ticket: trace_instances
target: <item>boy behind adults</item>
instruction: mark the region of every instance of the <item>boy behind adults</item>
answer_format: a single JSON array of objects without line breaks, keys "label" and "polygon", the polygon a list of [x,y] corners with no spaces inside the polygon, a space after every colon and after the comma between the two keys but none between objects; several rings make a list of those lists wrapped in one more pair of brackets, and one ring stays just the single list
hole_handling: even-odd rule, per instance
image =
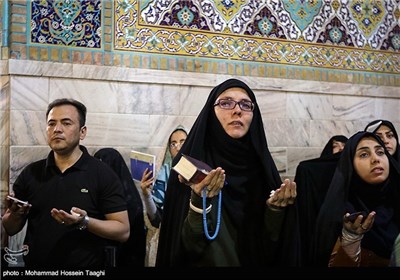
[{"label": "boy behind adults", "polygon": [[49,104],[46,112],[47,124],[46,128],[48,145],[52,148],[47,158],[30,164],[21,172],[14,184],[12,196],[30,203],[23,205],[8,198],[8,208],[2,220],[3,225],[7,233],[11,236],[22,230],[24,224],[28,221],[27,231],[24,243],[28,250],[24,260],[26,266],[43,268],[52,267],[56,268],[65,267],[106,267],[104,251],[108,239],[123,242],[129,238],[129,223],[126,204],[123,194],[123,188],[117,175],[105,164],[91,156],[85,147],[79,144],[85,138],[87,131],[85,124],[86,118],[86,106],[76,100],[63,98],[55,100]]}]

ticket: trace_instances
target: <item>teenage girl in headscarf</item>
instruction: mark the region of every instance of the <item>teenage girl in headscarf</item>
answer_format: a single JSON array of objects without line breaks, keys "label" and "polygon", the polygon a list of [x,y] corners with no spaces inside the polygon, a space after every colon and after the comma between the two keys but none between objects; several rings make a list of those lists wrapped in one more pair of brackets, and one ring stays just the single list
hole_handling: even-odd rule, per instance
[{"label": "teenage girl in headscarf", "polygon": [[368,131],[373,133],[379,136],[384,144],[389,153],[395,160],[400,167],[400,147],[398,135],[394,126],[393,123],[387,120],[378,119],[370,123],[365,127],[364,131]]},{"label": "teenage girl in headscarf", "polygon": [[348,140],[341,156],[324,202],[317,219],[313,245],[314,257],[314,265],[325,266],[388,266],[391,253],[395,239],[399,233],[400,223],[400,208],[399,204],[400,198],[400,173],[380,138],[372,133],[363,131],[355,134]]}]

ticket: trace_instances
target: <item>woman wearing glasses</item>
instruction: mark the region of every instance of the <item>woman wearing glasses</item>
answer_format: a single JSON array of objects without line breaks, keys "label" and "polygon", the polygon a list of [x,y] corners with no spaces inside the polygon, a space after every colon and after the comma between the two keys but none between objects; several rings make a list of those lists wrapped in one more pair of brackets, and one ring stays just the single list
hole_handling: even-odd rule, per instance
[{"label": "woman wearing glasses", "polygon": [[157,251],[159,230],[158,229],[160,225],[164,201],[165,193],[167,188],[167,184],[170,173],[172,159],[176,156],[187,137],[187,132],[183,126],[179,125],[170,133],[162,164],[154,183],[154,176],[151,171],[146,169],[143,174],[140,185],[143,195],[143,201],[145,205],[147,216],[145,220],[148,229],[147,240],[147,248],[146,266],[155,266],[155,256]]},{"label": "woman wearing glasses", "polygon": [[214,169],[198,184],[190,184],[175,173],[171,173],[165,200],[156,266],[160,267],[167,266],[193,267],[200,266],[290,266],[297,265],[297,253],[298,243],[294,202],[296,195],[296,184],[287,179],[282,183],[276,167],[268,149],[261,116],[253,91],[242,81],[235,79],[229,79],[212,90],[205,105],[193,126],[183,147],[173,161],[173,165],[177,163],[183,153],[206,163]]}]

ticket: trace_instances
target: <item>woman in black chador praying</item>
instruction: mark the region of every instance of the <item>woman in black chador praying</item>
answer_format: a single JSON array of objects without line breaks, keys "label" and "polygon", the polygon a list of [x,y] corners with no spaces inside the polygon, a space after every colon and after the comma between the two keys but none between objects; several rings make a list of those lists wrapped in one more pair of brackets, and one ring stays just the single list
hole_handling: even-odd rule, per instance
[{"label": "woman in black chador praying", "polygon": [[[244,82],[236,79],[229,79],[214,88],[211,92],[205,105],[200,113],[179,153],[174,160],[173,165],[177,164],[183,153],[206,163],[214,169],[199,184],[190,184],[182,179],[176,172],[172,172],[168,183],[158,249],[156,267],[172,266],[191,267],[205,266],[209,267],[218,266],[294,266],[298,264],[298,233],[295,204],[296,192],[296,184],[288,179],[282,182],[268,148],[261,115],[254,93]],[[203,225],[203,216],[207,218]]]}]

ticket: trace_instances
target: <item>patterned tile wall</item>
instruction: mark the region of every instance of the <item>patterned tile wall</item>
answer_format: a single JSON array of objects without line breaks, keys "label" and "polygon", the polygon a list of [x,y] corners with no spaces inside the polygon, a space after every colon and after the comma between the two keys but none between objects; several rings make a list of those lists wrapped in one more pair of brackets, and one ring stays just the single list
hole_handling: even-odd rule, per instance
[{"label": "patterned tile wall", "polygon": [[[392,53],[383,54],[375,50],[389,50],[395,52],[399,50],[399,34],[395,11],[399,5],[394,1],[386,1],[386,5],[380,1],[351,1],[345,4],[337,1],[184,1],[131,1],[130,5],[121,5],[115,2],[115,35],[116,49],[129,50],[157,53],[167,53],[243,61],[262,62],[323,68],[386,72],[391,73],[399,71],[399,66],[390,62]],[[398,56],[394,52],[393,59]]]},{"label": "patterned tile wall", "polygon": [[139,1],[133,0],[114,1],[86,0],[77,1],[41,0],[27,1],[13,0],[8,2],[11,17],[10,32],[10,58],[99,65],[122,66],[126,67],[263,77],[269,77],[382,85],[400,85],[398,74],[400,70],[400,0],[373,1],[349,0],[317,0],[313,1],[297,0],[252,0],[220,1],[154,0]]}]

